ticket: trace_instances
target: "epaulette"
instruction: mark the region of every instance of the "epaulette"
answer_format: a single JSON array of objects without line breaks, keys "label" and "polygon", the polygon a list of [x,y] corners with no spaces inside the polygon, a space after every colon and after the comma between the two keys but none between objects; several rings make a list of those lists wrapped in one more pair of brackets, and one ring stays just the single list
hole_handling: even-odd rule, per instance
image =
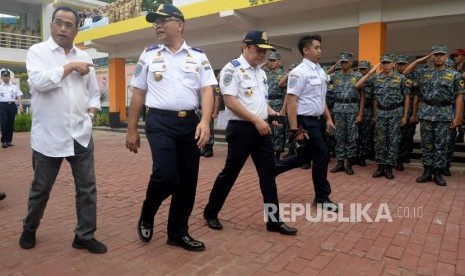
[{"label": "epaulette", "polygon": [[158,44],[154,44],[149,46],[148,46],[144,49],[146,52],[159,48],[159,45]]},{"label": "epaulette", "polygon": [[204,51],[198,48],[190,47],[192,50],[202,53],[204,53]]},{"label": "epaulette", "polygon": [[239,61],[237,60],[232,60],[231,63],[234,67],[239,67],[241,65]]}]

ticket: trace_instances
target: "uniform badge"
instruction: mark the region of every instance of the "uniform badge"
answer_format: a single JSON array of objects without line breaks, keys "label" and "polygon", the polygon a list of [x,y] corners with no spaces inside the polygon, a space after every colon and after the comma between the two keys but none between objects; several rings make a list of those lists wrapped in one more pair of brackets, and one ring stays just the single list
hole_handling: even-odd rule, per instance
[{"label": "uniform badge", "polygon": [[461,89],[465,89],[465,84],[464,80],[460,80],[460,86],[463,88]]},{"label": "uniform badge", "polygon": [[408,78],[405,82],[406,87],[411,88],[413,84],[413,81],[409,79]]},{"label": "uniform badge", "polygon": [[241,76],[243,76],[243,79],[250,79],[249,75],[245,73]]},{"label": "uniform badge", "polygon": [[223,83],[225,87],[229,86],[229,85],[232,81],[232,79],[233,75],[231,74],[225,74],[223,78]]},{"label": "uniform badge", "polygon": [[154,79],[157,81],[161,81],[163,78],[162,74],[159,72],[154,72]]},{"label": "uniform badge", "polygon": [[246,91],[245,90],[245,95],[249,97],[252,96],[253,93],[251,87],[248,87]]},{"label": "uniform badge", "polygon": [[293,77],[289,79],[289,88],[292,88],[296,86],[297,82],[297,78]]},{"label": "uniform badge", "polygon": [[186,63],[189,64],[196,64],[196,62],[194,58],[189,54],[188,55],[186,58]]},{"label": "uniform badge", "polygon": [[142,66],[139,62],[136,66],[135,70],[134,75],[136,78],[139,77],[139,76],[142,71]]},{"label": "uniform badge", "polygon": [[200,70],[200,68],[198,67],[196,67],[195,71],[198,73]]}]

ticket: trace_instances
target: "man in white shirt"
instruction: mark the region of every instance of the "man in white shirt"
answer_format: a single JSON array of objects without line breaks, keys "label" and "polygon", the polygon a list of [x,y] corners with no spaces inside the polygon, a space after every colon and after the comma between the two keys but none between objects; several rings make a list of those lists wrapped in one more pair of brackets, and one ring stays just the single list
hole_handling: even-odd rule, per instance
[{"label": "man in white shirt", "polygon": [[[0,85],[0,116],[1,120],[2,132],[1,142],[3,148],[7,148],[13,146],[12,141],[13,136],[14,126],[15,117],[19,110],[21,112],[23,111],[22,106],[22,101],[21,97],[23,94],[18,87],[18,86],[10,81],[10,73],[9,69],[1,69],[1,78],[2,82]],[[19,107],[16,106],[16,99],[18,101]]]},{"label": "man in white shirt", "polygon": [[[213,94],[212,85],[218,84],[206,55],[202,50],[188,46],[182,36],[185,24],[183,14],[174,5],[160,5],[156,12],[147,13],[146,20],[154,24],[154,29],[157,39],[164,44],[148,46],[141,55],[131,82],[133,90],[129,112],[126,146],[131,152],[137,153],[140,146],[140,138],[137,129],[139,115],[144,104],[149,108],[146,118],[146,135],[151,149],[153,162],[151,175],[137,228],[139,237],[144,242],[148,242],[152,239],[154,218],[162,202],[171,195],[171,201],[167,229],[169,245],[178,246],[190,251],[205,251],[204,243],[194,239],[188,234],[188,221],[194,205],[199,170],[200,150],[208,142],[210,135],[210,121],[213,108]],[[203,115],[201,119],[195,114],[199,106],[199,96],[200,96]]]},{"label": "man in white shirt", "polygon": [[28,73],[32,97],[31,105],[32,114],[31,144],[33,151],[32,158],[33,162],[34,178],[31,185],[28,204],[28,213],[24,220],[23,231],[20,240],[20,246],[24,249],[34,248],[36,241],[35,234],[45,209],[50,193],[64,158],[70,163],[73,172],[76,189],[77,224],[75,230],[75,236],[72,246],[79,249],[86,249],[92,253],[104,253],[108,250],[105,245],[97,241],[93,236],[96,229],[96,183],[94,165],[94,146],[92,138],[92,121],[95,115],[96,111],[100,109],[100,92],[98,88],[94,66],[90,57],[84,52],[74,46],[73,41],[78,31],[78,25],[79,19],[77,13],[69,7],[57,7],[52,16],[51,37],[47,41],[33,45],[28,52],[26,65]]},{"label": "man in white shirt", "polygon": [[278,161],[275,165],[275,174],[277,175],[294,168],[301,166],[310,160],[313,160],[312,173],[312,180],[315,192],[313,204],[329,211],[338,211],[338,205],[331,201],[329,197],[331,189],[327,176],[328,161],[327,150],[327,146],[325,136],[325,128],[330,131],[335,128],[326,103],[327,84],[330,80],[328,76],[318,63],[321,57],[321,37],[318,35],[309,35],[301,38],[298,43],[298,47],[303,59],[302,63],[300,64],[289,73],[287,91],[287,108],[290,131],[301,147],[296,149],[297,154],[288,157]]}]

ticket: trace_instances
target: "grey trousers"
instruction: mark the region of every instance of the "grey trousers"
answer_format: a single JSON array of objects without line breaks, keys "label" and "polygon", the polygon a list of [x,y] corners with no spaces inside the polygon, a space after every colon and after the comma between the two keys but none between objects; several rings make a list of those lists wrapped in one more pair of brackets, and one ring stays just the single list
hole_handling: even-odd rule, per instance
[{"label": "grey trousers", "polygon": [[96,205],[97,201],[96,190],[96,182],[94,166],[94,146],[92,137],[87,148],[83,147],[78,142],[74,141],[74,147],[75,155],[67,157],[49,157],[33,150],[32,161],[34,176],[31,186],[28,202],[28,212],[26,217],[23,222],[23,228],[27,231],[36,231],[42,218],[52,189],[64,158],[68,161],[71,167],[74,179],[76,192],[75,200],[77,217],[77,224],[75,229],[75,233],[78,238],[85,240],[93,238],[96,227]]}]

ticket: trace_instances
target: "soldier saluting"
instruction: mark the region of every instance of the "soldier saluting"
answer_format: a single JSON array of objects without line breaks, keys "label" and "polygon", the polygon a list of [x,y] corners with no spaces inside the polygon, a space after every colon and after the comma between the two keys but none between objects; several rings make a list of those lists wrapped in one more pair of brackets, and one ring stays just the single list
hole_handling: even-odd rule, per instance
[{"label": "soldier saluting", "polygon": [[446,167],[447,149],[450,137],[449,133],[451,129],[456,128],[460,123],[462,119],[463,109],[463,83],[459,72],[446,68],[447,52],[447,47],[443,45],[434,45],[432,49],[431,53],[414,61],[405,69],[404,74],[409,74],[415,69],[417,65],[429,59],[433,61],[433,67],[417,69],[413,73],[414,79],[418,84],[420,88],[419,95],[415,95],[414,99],[412,117],[418,116],[420,121],[422,160],[424,167],[424,171],[422,175],[415,180],[419,183],[424,183],[431,180],[434,173],[434,180],[438,186],[445,186],[446,182],[442,177],[441,171]]}]

